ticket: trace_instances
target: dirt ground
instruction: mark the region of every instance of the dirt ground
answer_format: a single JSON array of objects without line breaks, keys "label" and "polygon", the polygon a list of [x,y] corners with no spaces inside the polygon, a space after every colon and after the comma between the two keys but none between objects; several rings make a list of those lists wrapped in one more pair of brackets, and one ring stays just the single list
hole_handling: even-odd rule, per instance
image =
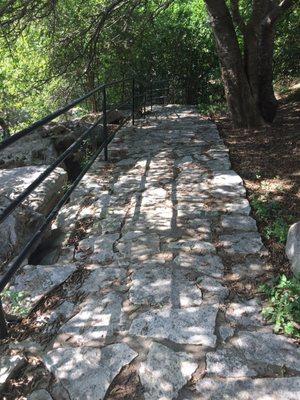
[{"label": "dirt ground", "polygon": [[[253,215],[256,220],[264,242],[270,253],[270,262],[274,268],[273,272],[275,276],[280,273],[290,274],[290,269],[285,253],[284,241],[268,235],[268,230],[278,218],[286,227],[300,220],[300,90],[281,98],[277,116],[272,125],[259,130],[234,129],[227,117],[213,116],[223,138],[230,151],[230,157],[233,169],[242,177],[245,183],[248,198],[254,210]],[[258,198],[264,209],[255,207]],[[261,217],[265,210],[271,210],[267,217]]]}]

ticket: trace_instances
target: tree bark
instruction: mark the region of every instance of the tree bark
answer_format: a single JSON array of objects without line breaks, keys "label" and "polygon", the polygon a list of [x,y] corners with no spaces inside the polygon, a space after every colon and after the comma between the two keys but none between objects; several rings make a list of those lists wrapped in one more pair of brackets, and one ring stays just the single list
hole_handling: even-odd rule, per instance
[{"label": "tree bark", "polygon": [[268,24],[263,24],[262,26],[259,50],[259,66],[258,97],[258,104],[261,114],[265,121],[269,122],[273,122],[276,115],[278,106],[278,102],[275,96],[273,85],[273,63],[274,51],[275,31],[273,26]]},{"label": "tree bark", "polygon": [[260,114],[245,71],[243,61],[231,15],[227,6],[224,0],[205,0],[208,11],[210,15],[212,26],[216,41],[217,49],[219,57],[227,102],[235,126],[248,128],[262,125],[263,121]]}]

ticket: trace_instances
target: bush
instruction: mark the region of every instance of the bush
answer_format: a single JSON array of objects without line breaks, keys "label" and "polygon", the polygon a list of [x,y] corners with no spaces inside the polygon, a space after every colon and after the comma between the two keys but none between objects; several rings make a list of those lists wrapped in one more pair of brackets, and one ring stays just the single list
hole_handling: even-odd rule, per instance
[{"label": "bush", "polygon": [[284,244],[286,243],[288,231],[289,229],[289,224],[280,217],[273,222],[264,229],[264,234],[268,240],[272,238],[279,242],[279,243]]},{"label": "bush", "polygon": [[262,285],[260,289],[266,296],[268,300],[268,306],[263,309],[262,313],[265,318],[275,324],[274,331],[277,333],[284,333],[295,338],[300,339],[300,280],[296,278],[288,278],[284,275],[280,276],[275,285]]}]

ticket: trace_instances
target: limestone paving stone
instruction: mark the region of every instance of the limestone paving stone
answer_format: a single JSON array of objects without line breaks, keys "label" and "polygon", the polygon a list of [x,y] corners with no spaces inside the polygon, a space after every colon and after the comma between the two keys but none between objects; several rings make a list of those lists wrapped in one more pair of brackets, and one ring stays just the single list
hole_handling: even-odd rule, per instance
[{"label": "limestone paving stone", "polygon": [[242,231],[252,231],[256,232],[257,231],[257,227],[256,222],[253,218],[249,216],[233,215],[225,215],[221,217],[221,221],[220,225],[223,230],[230,230],[235,231],[233,230]]},{"label": "limestone paving stone", "polygon": [[265,262],[261,259],[257,257],[253,258],[248,258],[243,261],[233,265],[231,269],[232,274],[234,279],[254,279],[270,270],[270,266]]},{"label": "limestone paving stone", "polygon": [[257,372],[247,364],[247,360],[240,354],[234,349],[230,348],[228,349],[220,349],[215,352],[211,352],[207,354],[206,359],[206,371],[209,376],[222,377],[234,378],[245,377],[257,377]]},{"label": "limestone paving stone", "polygon": [[214,187],[218,186],[220,187],[235,186],[233,187],[238,186],[243,184],[242,178],[238,175],[232,170],[228,170],[230,171],[218,171],[213,173],[213,177],[211,181],[211,185]]},{"label": "limestone paving stone", "polygon": [[223,341],[224,342],[229,338],[233,336],[235,332],[235,331],[231,326],[225,325],[221,325],[219,328],[219,332],[220,336]]},{"label": "limestone paving stone", "polygon": [[83,283],[80,289],[81,292],[84,292],[89,294],[98,293],[104,288],[109,286],[115,281],[123,281],[126,277],[126,272],[124,268],[116,267],[113,266],[103,267],[95,265],[88,265],[88,269],[92,271],[90,275],[86,279]]},{"label": "limestone paving stone", "polygon": [[36,390],[29,395],[28,400],[53,400],[52,396],[50,394],[47,390],[43,389],[38,389],[40,390]]},{"label": "limestone paving stone", "polygon": [[[299,376],[294,378],[274,378],[248,379],[220,380],[216,380],[208,378],[199,381],[196,386],[197,396],[192,398],[194,400],[225,400],[229,399],[240,400],[252,400],[256,399],[263,400],[298,400],[300,396],[300,380]],[[192,400],[190,399],[184,398],[184,400]]]},{"label": "limestone paving stone", "polygon": [[26,361],[25,357],[22,355],[11,355],[3,356],[3,354],[0,358],[0,390],[2,389],[6,381],[11,378],[25,365]]},{"label": "limestone paving stone", "polygon": [[62,384],[67,391],[71,400],[94,400],[96,399],[103,400],[109,387],[113,380],[124,366],[128,365],[137,355],[127,344],[116,343],[105,347],[101,349],[97,348],[59,348],[51,351],[43,356],[43,360],[46,366]]},{"label": "limestone paving stone", "polygon": [[169,251],[178,251],[190,253],[197,253],[202,254],[209,253],[213,253],[217,252],[213,244],[209,242],[201,241],[197,239],[179,239],[180,240],[170,242],[166,245],[166,249]]},{"label": "limestone paving stone", "polygon": [[[27,265],[23,267],[20,273],[13,278],[9,286],[9,290],[16,293],[21,293],[22,295],[19,301],[20,311],[23,317],[25,312],[27,316],[41,299],[42,297],[61,284],[77,269],[77,266],[73,264],[67,265],[69,264],[62,265],[56,264],[58,265]],[[8,302],[3,306],[8,312],[10,306]]]},{"label": "limestone paving stone", "polygon": [[62,326],[58,333],[58,337],[56,342],[74,346],[94,346],[103,343],[105,339],[116,331],[120,324],[122,309],[122,297],[119,295],[112,292],[102,298],[94,296],[88,297],[83,304],[80,311],[66,323]]},{"label": "limestone paving stone", "polygon": [[144,391],[145,400],[171,400],[177,397],[179,391],[190,379],[192,375],[197,368],[197,363],[193,360],[192,356],[182,352],[177,353],[165,346],[158,343],[153,343],[150,348],[146,362],[142,363],[139,370],[139,374]]},{"label": "limestone paving stone", "polygon": [[181,309],[176,309],[166,308],[159,310],[154,310],[144,313],[139,316],[132,322],[129,333],[132,335],[158,339],[167,339],[176,343],[202,345],[214,347],[216,343],[216,338],[214,334],[216,317],[218,310],[218,305],[203,304],[199,307],[192,307]]},{"label": "limestone paving stone", "polygon": [[175,307],[185,308],[183,307],[199,306],[202,302],[202,295],[201,291],[194,282],[189,281],[184,275],[175,271],[168,267],[156,266],[149,266],[135,270],[132,277],[132,285],[129,291],[129,299],[134,304],[155,304],[160,305],[163,303],[171,304]]},{"label": "limestone paving stone", "polygon": [[232,343],[239,351],[243,353],[244,357],[248,360],[255,362],[265,363],[281,367],[285,366],[286,367],[296,371],[300,371],[300,349],[296,348],[287,338],[272,333],[250,332],[241,332],[240,334],[232,339]]},{"label": "limestone paving stone", "polygon": [[211,207],[212,210],[224,213],[237,213],[245,215],[249,215],[251,208],[248,200],[246,199],[233,197],[226,201],[224,201],[224,198],[215,198]]},{"label": "limestone paving stone", "polygon": [[238,254],[246,255],[249,254],[255,254],[259,255],[261,251],[264,252],[264,247],[260,235],[256,232],[247,232],[243,233],[239,233],[228,235],[220,235],[220,244],[225,252],[231,255]]},{"label": "limestone paving stone", "polygon": [[203,255],[189,254],[181,252],[173,261],[181,268],[188,268],[194,271],[198,272],[202,274],[211,276],[215,278],[221,278],[223,275],[224,267],[221,259],[217,255],[211,254]]},{"label": "limestone paving stone", "polygon": [[227,297],[229,293],[228,289],[224,286],[217,280],[213,278],[208,276],[203,276],[205,277],[201,277],[200,276],[199,285],[205,292],[205,299],[209,298],[209,299],[214,301],[220,302],[224,301]]},{"label": "limestone paving stone", "polygon": [[154,254],[160,252],[160,246],[159,239],[158,235],[151,234],[147,234],[139,237],[134,241],[121,239],[118,243],[116,247],[120,254],[126,257],[131,257],[132,259],[149,254]]},{"label": "limestone paving stone", "polygon": [[264,325],[264,321],[263,317],[261,313],[262,307],[256,299],[252,299],[247,301],[234,301],[230,303],[226,311],[225,315],[228,321],[237,325],[244,328],[251,328],[260,327]]}]

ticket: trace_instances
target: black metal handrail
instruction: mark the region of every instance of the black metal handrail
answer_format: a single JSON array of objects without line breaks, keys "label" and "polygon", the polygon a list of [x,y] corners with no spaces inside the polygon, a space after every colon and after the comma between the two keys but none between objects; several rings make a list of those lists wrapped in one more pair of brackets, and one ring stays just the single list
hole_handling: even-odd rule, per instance
[{"label": "black metal handrail", "polygon": [[[0,145],[0,151],[6,148],[18,140],[32,133],[37,129],[45,125],[89,98],[100,91],[102,95],[102,116],[76,140],[48,167],[20,194],[0,213],[0,223],[6,220],[9,216],[62,162],[82,145],[85,139],[89,138],[96,127],[102,123],[103,131],[103,141],[100,146],[59,201],[48,214],[43,222],[12,263],[0,280],[0,294],[20,267],[27,256],[35,245],[42,237],[49,225],[57,216],[61,208],[68,200],[70,196],[102,151],[104,150],[104,160],[108,161],[108,145],[113,139],[118,130],[131,119],[134,125],[136,111],[141,108],[145,113],[147,104],[150,104],[152,111],[153,99],[162,97],[153,95],[158,90],[162,90],[164,88],[154,89],[152,81],[147,86],[139,84],[139,94],[137,94],[137,81],[133,78],[111,82],[107,84],[103,84],[86,94],[29,126],[3,141]],[[123,85],[127,82],[131,83],[131,95],[128,101],[131,105],[131,115],[125,119],[112,134],[108,135],[108,115],[114,109],[120,107],[120,104],[111,109],[107,110],[107,89],[114,86],[122,83]],[[7,325],[0,297],[0,339],[7,337]],[[123,101],[121,106],[123,106],[128,103]]]}]

